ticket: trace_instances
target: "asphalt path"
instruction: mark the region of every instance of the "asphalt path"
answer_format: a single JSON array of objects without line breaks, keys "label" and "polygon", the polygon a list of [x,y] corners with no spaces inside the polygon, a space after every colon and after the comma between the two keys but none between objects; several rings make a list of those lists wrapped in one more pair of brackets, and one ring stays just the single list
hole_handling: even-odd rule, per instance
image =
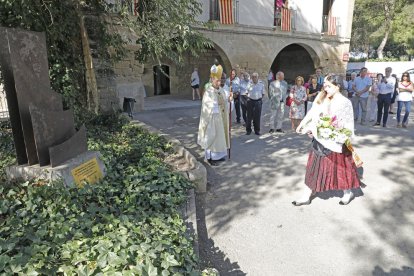
[{"label": "asphalt path", "polygon": [[[364,162],[363,173],[364,188],[355,191],[357,197],[347,206],[338,205],[342,192],[319,193],[309,206],[294,207],[291,202],[300,196],[303,184],[310,139],[290,131],[284,134],[269,134],[269,121],[268,105],[266,101],[263,106],[261,135],[246,135],[242,125],[233,124],[231,159],[216,167],[208,167],[208,193],[197,196],[197,214],[201,257],[204,266],[217,268],[222,275],[414,275],[414,117],[407,129],[396,129],[395,115],[390,115],[389,128],[357,125],[354,145]],[[199,103],[181,108],[177,107],[136,113],[135,118],[179,139],[199,160],[203,161],[203,152],[196,143],[200,109]],[[284,123],[284,129],[289,129],[290,124],[287,118]]]}]

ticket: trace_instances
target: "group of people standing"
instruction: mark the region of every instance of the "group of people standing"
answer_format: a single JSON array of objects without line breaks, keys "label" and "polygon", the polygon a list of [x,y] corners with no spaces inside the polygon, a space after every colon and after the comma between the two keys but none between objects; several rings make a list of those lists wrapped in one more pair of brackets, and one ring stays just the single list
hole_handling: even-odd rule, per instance
[{"label": "group of people standing", "polygon": [[[398,81],[395,75],[392,75],[392,68],[388,66],[385,70],[385,75],[381,73],[377,74],[374,80],[367,75],[367,68],[361,68],[359,77],[356,73],[351,73],[351,78],[348,82],[348,97],[352,102],[354,113],[354,121],[360,121],[362,125],[366,124],[367,120],[374,122],[374,126],[380,126],[387,127],[388,118],[388,114],[393,114],[392,109],[392,105],[396,100],[397,104],[397,127],[401,127],[406,128],[408,123],[408,119],[413,99],[413,85],[407,72],[403,73],[400,81]],[[401,120],[402,109],[405,108],[405,114]]]},{"label": "group of people standing", "polygon": [[[356,168],[362,164],[350,143],[354,135],[354,124],[358,117],[355,105],[362,107],[361,122],[365,123],[366,115],[367,95],[373,90],[378,92],[378,113],[376,125],[382,124],[386,126],[388,110],[392,97],[392,92],[396,82],[390,75],[391,69],[387,68],[383,79],[380,74],[373,86],[365,68],[361,68],[361,76],[353,77],[346,85],[341,77],[333,75],[323,76],[319,67],[306,85],[302,76],[296,77],[294,85],[289,88],[287,83],[284,79],[284,73],[280,71],[275,74],[275,79],[270,81],[268,85],[268,94],[271,114],[270,119],[270,133],[276,132],[283,133],[282,124],[286,106],[290,106],[289,116],[292,124],[292,129],[301,134],[306,134],[313,140],[309,155],[306,170],[304,191],[302,197],[292,202],[294,206],[309,205],[316,193],[331,190],[343,190],[344,194],[339,203],[346,206],[354,197],[352,189],[360,187],[360,180]],[[205,159],[212,165],[216,165],[228,157],[231,140],[231,113],[233,101],[236,114],[236,123],[241,123],[241,117],[245,121],[246,135],[250,135],[253,129],[256,135],[260,135],[260,121],[262,106],[262,100],[266,93],[266,89],[264,83],[260,81],[258,73],[253,73],[251,80],[248,72],[243,72],[240,79],[236,74],[236,70],[232,70],[230,76],[222,87],[221,82],[222,68],[217,61],[211,68],[210,81],[205,87],[204,97],[203,95],[197,143],[205,150]],[[406,107],[406,113],[402,121],[402,126],[406,127],[411,104],[413,97],[413,85],[410,81],[408,73],[404,73],[401,80],[398,84],[398,103],[397,120],[400,127],[400,115],[402,107]],[[329,131],[338,128],[334,138],[330,134],[326,136],[322,135],[321,122],[330,122]]]}]

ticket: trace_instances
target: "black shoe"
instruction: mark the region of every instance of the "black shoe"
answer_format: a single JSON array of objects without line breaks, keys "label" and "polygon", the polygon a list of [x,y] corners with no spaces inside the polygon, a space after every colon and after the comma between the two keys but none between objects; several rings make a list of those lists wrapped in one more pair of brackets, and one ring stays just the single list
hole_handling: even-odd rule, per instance
[{"label": "black shoe", "polygon": [[274,129],[270,129],[269,132],[270,133],[274,133]]},{"label": "black shoe", "polygon": [[260,135],[260,132],[255,132],[255,135]]},{"label": "black shoe", "polygon": [[307,199],[309,200],[305,202],[300,202],[294,201],[291,203],[295,206],[309,205],[311,203],[311,199]]},{"label": "black shoe", "polygon": [[373,125],[374,126],[380,126],[380,122],[379,124],[378,122]]},{"label": "black shoe", "polygon": [[238,124],[240,124],[241,123],[239,119],[238,121],[235,122]]},{"label": "black shoe", "polygon": [[281,133],[286,133],[281,129],[277,129],[276,132]]},{"label": "black shoe", "polygon": [[243,127],[246,127],[246,125],[247,124],[243,123]]},{"label": "black shoe", "polygon": [[389,110],[389,114],[394,114],[394,112],[390,111]]},{"label": "black shoe", "polygon": [[215,160],[213,160],[209,159],[208,162],[211,166],[218,166],[218,162]]},{"label": "black shoe", "polygon": [[246,135],[250,135],[251,133],[251,131],[247,131],[246,134]]}]

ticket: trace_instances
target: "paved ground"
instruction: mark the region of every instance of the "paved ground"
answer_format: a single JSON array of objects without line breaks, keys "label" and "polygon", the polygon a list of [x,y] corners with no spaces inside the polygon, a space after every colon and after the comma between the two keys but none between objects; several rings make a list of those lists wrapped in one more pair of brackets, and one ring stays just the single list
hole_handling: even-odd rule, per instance
[{"label": "paved ground", "polygon": [[[364,161],[364,182],[367,187],[357,191],[358,197],[347,206],[338,205],[341,192],[321,193],[309,206],[293,207],[290,202],[298,197],[303,184],[309,138],[289,132],[283,135],[268,135],[268,124],[267,103],[262,120],[262,136],[244,135],[245,131],[239,124],[233,128],[232,159],[215,168],[208,167],[208,193],[197,197],[201,257],[207,266],[215,267],[224,275],[414,275],[414,122],[406,129],[396,129],[394,117],[389,123],[390,127],[386,129],[358,125],[355,146]],[[163,110],[157,110],[157,97],[148,99],[154,110],[135,114],[136,118],[178,138],[197,157],[202,161],[203,153],[196,143],[200,102],[184,101],[187,107],[181,108],[175,104],[168,105],[168,100],[159,101]],[[284,125],[287,129],[290,122],[286,121]]]}]

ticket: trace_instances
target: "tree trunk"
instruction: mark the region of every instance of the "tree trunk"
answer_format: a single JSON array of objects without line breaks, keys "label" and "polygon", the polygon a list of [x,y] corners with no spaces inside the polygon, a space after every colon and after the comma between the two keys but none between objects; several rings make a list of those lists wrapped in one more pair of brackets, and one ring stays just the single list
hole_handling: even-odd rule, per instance
[{"label": "tree trunk", "polygon": [[86,68],[85,75],[86,79],[87,95],[87,100],[88,110],[92,111],[98,114],[99,110],[99,98],[96,78],[93,63],[91,52],[89,45],[89,41],[86,28],[84,22],[84,17],[80,15],[80,26],[82,41],[84,60]]},{"label": "tree trunk", "polygon": [[387,29],[383,38],[380,44],[377,49],[377,54],[379,59],[383,59],[383,51],[388,39],[389,33],[389,29]]},{"label": "tree trunk", "polygon": [[377,54],[379,59],[383,59],[383,51],[388,39],[390,32],[394,11],[394,1],[396,0],[385,0],[384,3],[385,25],[384,23],[385,31],[385,33],[383,38],[380,44],[377,49]]}]

